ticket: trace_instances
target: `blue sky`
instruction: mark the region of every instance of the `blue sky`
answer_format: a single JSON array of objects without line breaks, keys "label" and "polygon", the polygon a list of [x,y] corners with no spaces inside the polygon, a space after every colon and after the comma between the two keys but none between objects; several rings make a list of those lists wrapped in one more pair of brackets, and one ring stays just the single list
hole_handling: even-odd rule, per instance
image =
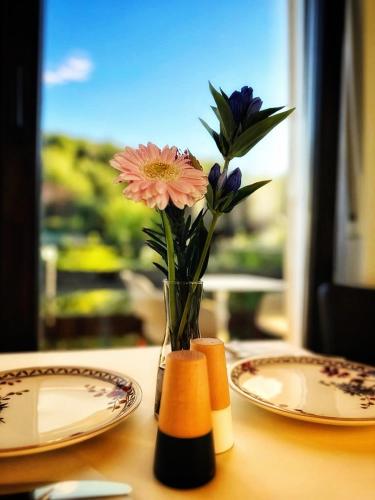
[{"label": "blue sky", "polygon": [[[220,159],[214,144],[199,122],[198,117],[206,119],[212,126],[217,126],[209,105],[213,102],[208,89],[208,80],[229,93],[243,85],[251,85],[264,102],[265,107],[286,104],[288,99],[287,76],[287,0],[50,0],[46,0],[44,51],[44,77],[42,115],[43,131],[61,132],[75,136],[133,146],[151,141],[161,146],[166,144],[189,148],[201,159]],[[285,171],[287,162],[286,125],[283,125],[238,163],[253,175],[277,175]]]}]

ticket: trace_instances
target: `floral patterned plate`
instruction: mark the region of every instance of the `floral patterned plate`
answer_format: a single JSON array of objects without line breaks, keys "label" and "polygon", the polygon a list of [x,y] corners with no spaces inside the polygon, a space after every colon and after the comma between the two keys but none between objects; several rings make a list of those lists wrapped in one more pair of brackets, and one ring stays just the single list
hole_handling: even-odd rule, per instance
[{"label": "floral patterned plate", "polygon": [[41,452],[66,446],[91,438],[111,428],[123,420],[137,408],[141,401],[142,395],[139,385],[130,377],[102,369],[79,367],[52,366],[18,369],[0,372],[0,457],[22,455]]},{"label": "floral patterned plate", "polygon": [[251,358],[237,362],[231,367],[230,376],[230,381],[232,388],[260,407],[285,416],[313,422],[336,425],[370,425],[375,424],[375,368],[341,359],[313,356],[285,356],[279,357]]}]

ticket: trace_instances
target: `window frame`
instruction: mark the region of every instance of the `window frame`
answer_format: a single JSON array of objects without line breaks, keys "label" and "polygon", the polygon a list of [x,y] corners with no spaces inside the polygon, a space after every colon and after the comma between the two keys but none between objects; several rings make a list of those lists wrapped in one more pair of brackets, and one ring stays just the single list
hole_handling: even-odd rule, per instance
[{"label": "window frame", "polygon": [[315,352],[323,352],[323,342],[319,321],[318,298],[318,288],[323,283],[330,283],[334,282],[335,258],[335,243],[336,225],[335,220],[339,154],[339,135],[342,112],[341,103],[344,27],[346,0],[305,0],[305,32],[306,36],[305,57],[306,98],[308,103],[307,114],[307,122],[309,134],[309,154],[311,177],[310,223],[309,260],[307,284],[307,312],[306,331],[304,345]]},{"label": "window frame", "polygon": [[42,30],[42,16],[43,4],[42,0],[2,0],[1,5],[1,18],[0,22],[2,67],[0,93],[1,104],[0,133],[1,148],[0,157],[0,305],[0,323],[2,327],[0,338],[0,352],[37,350],[38,344],[39,304],[39,273],[40,183],[40,122],[39,118],[40,106]]}]

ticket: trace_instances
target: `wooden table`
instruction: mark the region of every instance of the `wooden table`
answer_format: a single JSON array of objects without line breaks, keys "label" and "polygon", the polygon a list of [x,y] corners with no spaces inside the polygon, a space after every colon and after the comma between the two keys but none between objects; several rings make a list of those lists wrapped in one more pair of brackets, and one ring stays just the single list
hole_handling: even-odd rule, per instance
[{"label": "wooden table", "polygon": [[119,426],[97,437],[80,444],[41,454],[15,458],[1,459],[0,492],[9,491],[9,484],[43,482],[71,479],[107,479],[128,482],[133,486],[134,492],[131,498],[144,500],[175,499],[247,500],[318,500],[373,500],[375,496],[375,427],[337,427],[305,423],[270,413],[254,406],[236,394],[232,393],[235,445],[233,449],[217,457],[217,474],[212,482],[198,489],[189,491],[175,491],[160,484],[153,478],[152,469],[154,448],[157,424],[153,416],[153,401],[158,352],[158,348],[134,348],[67,352],[55,352],[0,355],[0,365],[2,370],[18,367],[60,364],[93,366],[121,371],[135,378],[141,385],[143,392],[143,401],[137,411]]}]

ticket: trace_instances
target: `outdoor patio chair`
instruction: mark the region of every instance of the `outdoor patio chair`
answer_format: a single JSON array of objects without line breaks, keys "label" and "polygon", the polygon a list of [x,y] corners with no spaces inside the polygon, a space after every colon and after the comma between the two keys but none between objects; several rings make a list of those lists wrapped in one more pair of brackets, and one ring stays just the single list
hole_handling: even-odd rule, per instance
[{"label": "outdoor patio chair", "polygon": [[[165,312],[163,291],[155,286],[145,275],[128,270],[121,272],[121,277],[126,287],[129,292],[133,311],[143,322],[143,334],[146,339],[153,344],[160,345],[163,341],[165,330]],[[215,309],[215,302],[210,299],[202,299],[199,324],[201,335],[205,337],[215,337],[217,334],[217,319]]]}]

